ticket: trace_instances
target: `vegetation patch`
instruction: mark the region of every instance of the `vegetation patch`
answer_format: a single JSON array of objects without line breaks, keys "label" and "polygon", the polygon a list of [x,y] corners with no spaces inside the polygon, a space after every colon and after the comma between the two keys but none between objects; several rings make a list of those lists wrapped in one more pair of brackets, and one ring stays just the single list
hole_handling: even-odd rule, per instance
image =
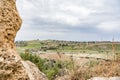
[{"label": "vegetation patch", "polygon": [[50,80],[54,80],[56,77],[65,75],[67,73],[68,69],[70,69],[72,65],[71,62],[66,61],[62,62],[63,61],[58,61],[52,60],[42,59],[36,55],[32,54],[26,54],[22,53],[19,55],[23,58],[22,59],[31,61],[32,62],[35,64],[36,64],[36,65],[39,69],[41,71],[46,74],[49,79]]}]

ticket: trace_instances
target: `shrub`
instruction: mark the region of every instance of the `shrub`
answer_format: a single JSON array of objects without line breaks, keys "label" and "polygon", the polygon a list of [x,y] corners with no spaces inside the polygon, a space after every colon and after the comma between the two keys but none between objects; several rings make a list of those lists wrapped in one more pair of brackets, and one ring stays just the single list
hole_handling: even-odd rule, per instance
[{"label": "shrub", "polygon": [[61,76],[61,75],[63,72],[62,73],[60,72],[65,70],[63,69],[70,68],[69,64],[70,66],[70,63],[66,61],[64,62],[52,60],[42,59],[38,56],[33,54],[26,54],[22,53],[19,55],[23,58],[22,59],[31,61],[32,62],[39,68],[39,70],[46,74],[49,79],[50,80],[55,80],[53,79],[57,76]]}]

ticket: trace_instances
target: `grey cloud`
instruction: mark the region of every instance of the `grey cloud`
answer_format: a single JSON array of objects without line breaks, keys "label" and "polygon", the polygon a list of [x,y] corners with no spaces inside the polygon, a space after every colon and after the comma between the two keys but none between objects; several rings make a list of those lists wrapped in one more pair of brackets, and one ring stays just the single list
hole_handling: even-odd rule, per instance
[{"label": "grey cloud", "polygon": [[[106,38],[106,40],[109,40],[105,37],[107,36],[111,37],[111,34],[117,35],[120,34],[117,30],[118,34],[116,33],[117,34],[113,33],[116,31],[110,31],[109,32],[102,30],[105,28],[99,28],[97,27],[103,23],[114,22],[116,21],[118,23],[120,20],[120,1],[118,0],[68,0],[70,1],[66,0],[18,0],[17,3],[18,9],[23,20],[23,24],[21,30],[22,31],[19,31],[17,39],[19,40],[22,37],[26,39],[34,39],[38,38],[45,39],[52,38],[56,39],[77,40],[84,40],[87,38],[82,39],[80,39],[84,37],[81,35],[83,35],[87,36],[88,40],[96,39],[95,40],[99,39],[97,37],[98,35],[102,37],[102,36]],[[27,35],[22,36],[24,32]],[[106,27],[106,31],[107,29],[109,30],[109,27]],[[72,39],[70,36],[71,34],[73,37]],[[29,33],[32,36],[28,36]],[[81,37],[76,37],[76,35],[79,36]],[[110,25],[105,25],[108,26]],[[42,35],[43,33],[43,37]]]}]

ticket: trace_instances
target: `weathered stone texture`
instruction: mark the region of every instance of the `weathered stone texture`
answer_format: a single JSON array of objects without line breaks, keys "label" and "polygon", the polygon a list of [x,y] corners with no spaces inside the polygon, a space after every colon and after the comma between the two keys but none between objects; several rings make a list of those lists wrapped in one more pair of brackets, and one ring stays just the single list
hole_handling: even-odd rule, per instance
[{"label": "weathered stone texture", "polygon": [[27,79],[27,80],[29,79],[27,74],[21,62],[21,58],[19,56],[16,52],[15,50],[14,41],[16,34],[20,27],[22,22],[17,12],[16,6],[15,4],[15,0],[0,0],[0,80],[18,80],[22,79],[23,80]]},{"label": "weathered stone texture", "polygon": [[[0,0],[0,80],[40,80],[36,78],[32,79],[31,79],[29,74],[28,76],[28,72],[26,66],[25,66],[21,63],[23,62],[19,55],[17,53],[15,49],[14,40],[17,32],[20,28],[22,22],[21,18],[20,18],[16,8],[16,3],[15,5],[16,0]],[[28,63],[28,67],[30,66]]]},{"label": "weathered stone texture", "polygon": [[20,27],[22,21],[19,16],[17,12],[17,10],[15,6],[17,6],[15,4],[15,0],[0,0],[0,43],[1,43],[0,47],[4,47],[7,48],[8,47],[12,49],[13,47],[14,49],[14,44],[13,41],[14,43],[14,39],[16,35],[16,34]]}]

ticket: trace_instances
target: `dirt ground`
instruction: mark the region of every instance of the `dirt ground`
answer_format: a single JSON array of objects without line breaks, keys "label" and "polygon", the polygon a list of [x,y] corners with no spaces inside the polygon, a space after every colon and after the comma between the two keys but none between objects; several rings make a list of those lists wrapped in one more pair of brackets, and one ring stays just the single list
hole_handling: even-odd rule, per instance
[{"label": "dirt ground", "polygon": [[[36,54],[38,55],[42,58],[44,59],[55,60],[68,61],[75,61],[73,62],[77,65],[83,65],[88,62],[92,60],[94,61],[97,59],[95,58],[87,56],[89,57],[87,57],[85,53],[84,57],[82,54],[82,56],[78,55],[66,54],[53,53],[50,53],[46,54]],[[94,54],[94,56],[95,56],[95,55]]]}]

